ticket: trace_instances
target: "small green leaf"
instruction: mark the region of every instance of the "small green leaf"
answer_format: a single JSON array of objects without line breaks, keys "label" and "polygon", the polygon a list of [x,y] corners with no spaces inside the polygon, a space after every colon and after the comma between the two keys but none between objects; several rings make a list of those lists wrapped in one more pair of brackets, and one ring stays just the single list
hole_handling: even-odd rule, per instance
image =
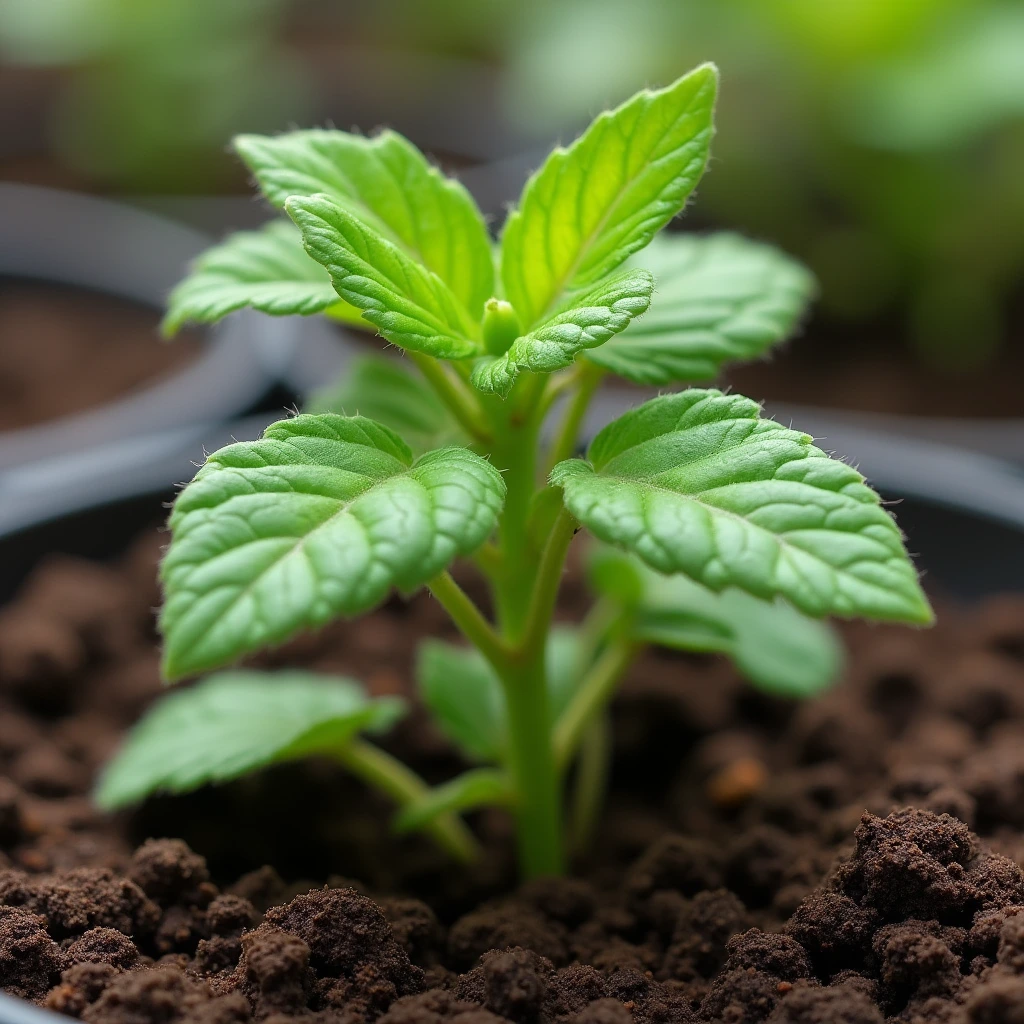
[{"label": "small green leaf", "polygon": [[591,559],[591,579],[595,587],[627,608],[631,634],[640,641],[683,650],[727,654],[750,682],[767,692],[788,697],[809,697],[829,686],[837,678],[842,667],[842,649],[833,630],[825,623],[806,617],[780,599],[768,602],[731,587],[718,594],[680,574],[665,576],[647,567],[640,559],[602,546]]},{"label": "small green leaf", "polygon": [[474,319],[482,317],[483,303],[494,293],[494,266],[490,240],[480,211],[465,188],[430,165],[421,152],[401,135],[389,130],[370,138],[335,130],[312,129],[271,137],[244,135],[235,138],[235,148],[254,174],[267,199],[282,209],[290,196],[310,197],[322,193],[441,278]]},{"label": "small green leaf", "polygon": [[[500,762],[505,747],[506,737],[505,701],[500,681],[482,655],[474,649],[431,639],[421,644],[418,655],[417,677],[422,697],[442,730],[471,761]],[[566,627],[555,627],[550,634],[547,655],[548,690],[552,723],[556,720],[567,704],[584,669],[578,633]]]},{"label": "small green leaf", "polygon": [[253,650],[284,641],[302,629],[318,627],[339,615],[357,615],[381,602],[392,586],[410,592],[446,567],[456,556],[472,553],[493,531],[504,498],[504,481],[490,463],[466,449],[453,447],[432,451],[414,461],[410,449],[393,431],[367,418],[306,414],[270,425],[261,440],[234,444],[213,454],[177,499],[169,521],[173,537],[161,569],[166,597],[159,624],[165,639],[164,670],[170,679],[215,668]]},{"label": "small green leaf", "polygon": [[513,343],[503,355],[483,357],[477,360],[470,381],[481,391],[507,395],[520,372],[526,370],[548,374],[571,364],[579,352],[594,348],[628,327],[632,320],[644,313],[650,302],[655,281],[645,270],[627,270],[601,283],[583,296],[574,297],[573,303]]},{"label": "small green leaf", "polygon": [[504,701],[499,682],[481,654],[474,649],[428,638],[419,646],[416,673],[421,694],[439,727],[463,752],[471,761],[497,762],[500,758],[504,743]]},{"label": "small green leaf", "polygon": [[492,769],[482,768],[468,771],[441,785],[434,788],[421,800],[405,807],[394,817],[393,828],[400,834],[420,829],[443,813],[467,811],[478,807],[506,804],[511,800],[512,790],[508,778],[503,772]]},{"label": "small green leaf", "polygon": [[713,65],[704,65],[660,91],[643,90],[617,109],[600,115],[580,138],[567,149],[557,148],[525,185],[519,207],[510,214],[502,235],[502,275],[506,295],[527,331],[559,304],[563,293],[590,287],[616,269],[627,257],[647,245],[660,229],[679,213],[703,173],[707,161],[718,75]]},{"label": "small green leaf", "polygon": [[252,671],[220,672],[195,686],[169,694],[156,703],[130,733],[125,744],[103,772],[94,797],[104,810],[131,805],[156,792],[183,793],[208,783],[225,782],[269,764],[337,750],[359,732],[385,732],[405,711],[405,704],[397,698],[370,699],[358,683],[344,678],[326,678],[298,671],[269,674]]},{"label": "small green leaf", "polygon": [[339,301],[328,273],[305,252],[299,232],[285,221],[270,222],[260,230],[234,233],[222,243],[206,251],[193,264],[189,276],[175,287],[168,298],[168,310],[161,328],[165,335],[173,335],[185,322],[212,323],[240,308],[251,307],[272,315],[307,315],[325,310]]},{"label": "small green leaf", "polygon": [[467,445],[468,438],[436,395],[421,379],[407,370],[400,360],[381,355],[364,355],[355,358],[339,381],[313,393],[304,411],[311,413],[333,413],[364,416],[395,430],[417,455],[450,444]]},{"label": "small green leaf", "polygon": [[460,359],[479,354],[481,348],[471,337],[474,328],[448,286],[436,275],[422,266],[370,227],[355,218],[323,195],[309,198],[291,197],[285,209],[301,230],[307,253],[328,270],[337,294],[363,312],[363,316],[377,327],[381,336],[401,347],[441,358]]},{"label": "small green leaf", "polygon": [[761,598],[785,597],[806,614],[868,617],[925,624],[933,618],[894,521],[857,471],[813,446],[810,437],[759,417],[759,406],[749,399],[712,390],[693,389],[651,400],[605,427],[589,446],[588,460],[568,460],[555,467],[551,482],[563,488],[567,509],[600,539],[638,554],[648,565],[662,573],[683,573],[717,592],[732,585]]},{"label": "small green leaf", "polygon": [[654,273],[656,293],[648,314],[587,357],[591,362],[637,383],[655,385],[712,379],[728,361],[753,359],[792,334],[815,291],[814,278],[804,267],[772,247],[749,241],[735,234],[724,233],[701,237],[675,234],[659,236],[634,260]]}]

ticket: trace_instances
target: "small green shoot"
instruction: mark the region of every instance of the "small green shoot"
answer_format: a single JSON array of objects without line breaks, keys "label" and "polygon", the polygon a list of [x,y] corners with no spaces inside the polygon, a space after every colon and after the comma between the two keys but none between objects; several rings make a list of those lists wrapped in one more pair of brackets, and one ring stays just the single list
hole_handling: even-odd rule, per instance
[{"label": "small green shoot", "polygon": [[[207,672],[340,617],[368,613],[394,590],[406,595],[425,587],[444,608],[469,645],[424,640],[417,663],[422,701],[470,767],[433,790],[359,733],[386,725],[394,706],[368,700],[349,682],[228,675],[171,695],[144,719],[105,775],[98,797],[108,808],[233,777],[272,761],[313,754],[331,755],[395,799],[397,830],[426,829],[456,857],[472,859],[476,844],[459,814],[483,806],[505,806],[515,817],[523,875],[560,874],[593,825],[607,773],[607,710],[629,665],[648,644],[729,656],[754,685],[776,695],[805,698],[831,683],[841,669],[840,647],[822,616],[857,616],[926,626],[932,615],[894,521],[857,471],[816,448],[808,436],[764,418],[752,400],[696,387],[651,399],[604,427],[577,458],[587,405],[607,373],[660,386],[708,380],[728,361],[756,358],[792,334],[815,290],[809,274],[786,255],[731,234],[696,237],[657,234],[683,209],[707,164],[718,75],[706,64],[662,90],[641,92],[552,155],[529,180],[495,247],[470,195],[392,131],[370,138],[326,129],[235,141],[266,198],[292,220],[231,237],[204,257],[172,295],[165,328],[214,320],[244,305],[275,315],[317,313],[370,327],[408,358],[361,357],[347,379],[316,396],[307,412],[212,454],[174,504],[171,543],[162,567],[164,670],[170,681]],[[552,625],[567,554],[582,529],[604,542],[590,554],[594,608],[577,627]],[[469,559],[490,590],[490,617],[448,572],[457,559]]]}]

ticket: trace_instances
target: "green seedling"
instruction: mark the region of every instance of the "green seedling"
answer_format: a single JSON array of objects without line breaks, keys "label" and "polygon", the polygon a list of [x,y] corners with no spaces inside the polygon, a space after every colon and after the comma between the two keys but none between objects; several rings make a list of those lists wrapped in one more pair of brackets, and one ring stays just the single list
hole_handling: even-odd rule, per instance
[{"label": "green seedling", "polygon": [[[516,819],[521,869],[527,877],[563,872],[571,844],[584,842],[599,807],[607,763],[607,710],[630,662],[649,644],[725,654],[756,684],[775,694],[806,696],[828,684],[839,668],[838,646],[821,618],[835,614],[927,625],[932,615],[895,523],[856,470],[816,449],[809,436],[767,419],[751,399],[701,387],[661,394],[606,425],[577,456],[588,404],[606,374],[658,386],[712,379],[726,361],[757,357],[792,332],[814,290],[807,271],[780,253],[733,235],[657,235],[682,209],[706,167],[717,84],[716,68],[704,65],[661,91],[645,91],[599,118],[568,148],[556,150],[528,182],[495,246],[470,195],[394,132],[368,138],[337,131],[300,131],[274,138],[243,136],[235,144],[268,200],[289,215],[260,231],[235,235],[202,257],[171,297],[166,326],[212,321],[246,305],[274,315],[323,313],[346,323],[370,325],[408,358],[361,358],[348,378],[315,398],[310,411],[268,427],[262,438],[215,451],[176,500],[170,520],[172,539],[162,566],[164,671],[170,681],[202,674],[337,618],[368,613],[396,590],[406,596],[425,586],[447,612],[469,645],[426,640],[417,661],[422,700],[472,768],[432,789],[364,735],[387,727],[397,703],[370,699],[352,681],[230,672],[170,696],[145,718],[101,782],[98,799],[109,808],[234,777],[263,764],[316,754],[334,756],[397,802],[396,830],[426,829],[456,857],[471,859],[477,846],[460,814],[481,806],[505,805]],[[599,540],[587,556],[595,603],[582,624],[552,626],[569,546],[583,529]],[[449,572],[456,559],[471,561],[491,592],[486,614]]]}]

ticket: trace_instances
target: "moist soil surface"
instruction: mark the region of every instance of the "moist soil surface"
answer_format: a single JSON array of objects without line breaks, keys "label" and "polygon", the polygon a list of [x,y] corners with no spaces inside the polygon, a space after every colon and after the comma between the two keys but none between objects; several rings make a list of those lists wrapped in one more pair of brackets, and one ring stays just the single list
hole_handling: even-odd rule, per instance
[{"label": "moist soil surface", "polygon": [[82,290],[39,283],[0,279],[0,431],[27,427],[105,404],[170,373],[199,354],[199,337],[184,335],[172,344],[161,344],[158,331],[159,313],[128,302]]},{"label": "moist soil surface", "polygon": [[[477,869],[454,868],[423,838],[396,839],[388,834],[388,806],[327,762],[279,766],[255,778],[181,798],[155,800],[130,816],[102,817],[86,799],[97,769],[160,687],[153,629],[154,569],[163,534],[147,534],[114,566],[57,558],[38,567],[0,621],[0,988],[91,1024],[239,1024],[296,1020],[317,1024],[678,1024],[690,1021],[791,1024],[875,1024],[884,1020],[1000,1024],[1024,1019],[1024,597],[1001,597],[967,610],[940,602],[939,627],[929,632],[857,625],[844,628],[850,663],[839,687],[801,706],[756,694],[722,660],[651,654],[638,663],[614,709],[615,769],[607,811],[572,880],[513,883],[508,822],[498,811],[471,819],[490,856]],[[425,596],[293,643],[260,662],[355,674],[375,693],[408,693],[413,644],[423,633],[449,634],[441,610]],[[430,779],[447,778],[460,764],[445,740],[415,711],[387,743]],[[569,618],[582,599],[571,577],[565,603]]]}]

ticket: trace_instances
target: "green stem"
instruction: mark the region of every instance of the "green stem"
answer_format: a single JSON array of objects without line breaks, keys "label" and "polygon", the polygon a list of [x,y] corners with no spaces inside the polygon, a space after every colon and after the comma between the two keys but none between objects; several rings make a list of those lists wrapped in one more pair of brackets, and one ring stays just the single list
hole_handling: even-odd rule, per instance
[{"label": "green stem", "polygon": [[509,648],[493,629],[473,602],[446,570],[428,581],[428,589],[439,602],[465,638],[479,650],[499,674],[504,670],[510,656]]},{"label": "green stem", "polygon": [[569,849],[575,854],[585,851],[590,846],[606,793],[611,759],[611,726],[606,712],[597,716],[586,729],[581,741],[573,786],[573,793],[569,824]]},{"label": "green stem", "polygon": [[[430,787],[414,772],[382,749],[360,739],[355,739],[336,751],[336,757],[350,771],[372,787],[386,793],[401,808],[420,802],[430,794]],[[431,835],[439,845],[460,862],[469,863],[478,859],[483,851],[467,826],[454,813],[444,813],[424,825],[423,829]]]},{"label": "green stem", "polygon": [[544,651],[537,658],[527,663],[508,667],[502,675],[507,709],[508,739],[508,766],[516,791],[517,838],[520,868],[524,878],[562,875],[565,869],[564,841],[562,831],[561,783],[550,738],[550,717]]},{"label": "green stem", "polygon": [[588,364],[580,363],[579,382],[576,392],[569,401],[549,450],[546,464],[547,474],[558,463],[575,455],[578,442],[579,432],[591,400],[603,377],[603,371]]},{"label": "green stem", "polygon": [[635,656],[636,650],[634,645],[622,639],[616,639],[608,645],[578,686],[570,702],[556,724],[553,744],[556,762],[560,771],[565,771],[576,751],[587,727],[609,702],[622,676]]},{"label": "green stem", "polygon": [[491,443],[491,433],[481,412],[479,402],[466,385],[449,374],[443,365],[433,358],[422,353],[408,352],[409,356],[438,396],[464,429],[477,441],[485,445]]},{"label": "green stem", "polygon": [[494,464],[503,474],[506,486],[505,503],[498,529],[498,542],[504,568],[496,582],[495,597],[498,619],[503,634],[510,643],[516,643],[522,634],[539,560],[535,547],[530,543],[528,526],[529,516],[536,488],[537,424],[531,420],[516,428],[509,422],[499,428],[501,443],[495,447]]},{"label": "green stem", "polygon": [[576,529],[576,521],[568,511],[563,508],[556,518],[541,556],[526,618],[526,622],[520,649],[526,659],[534,657],[538,651],[544,651],[558,595],[566,556]]}]

